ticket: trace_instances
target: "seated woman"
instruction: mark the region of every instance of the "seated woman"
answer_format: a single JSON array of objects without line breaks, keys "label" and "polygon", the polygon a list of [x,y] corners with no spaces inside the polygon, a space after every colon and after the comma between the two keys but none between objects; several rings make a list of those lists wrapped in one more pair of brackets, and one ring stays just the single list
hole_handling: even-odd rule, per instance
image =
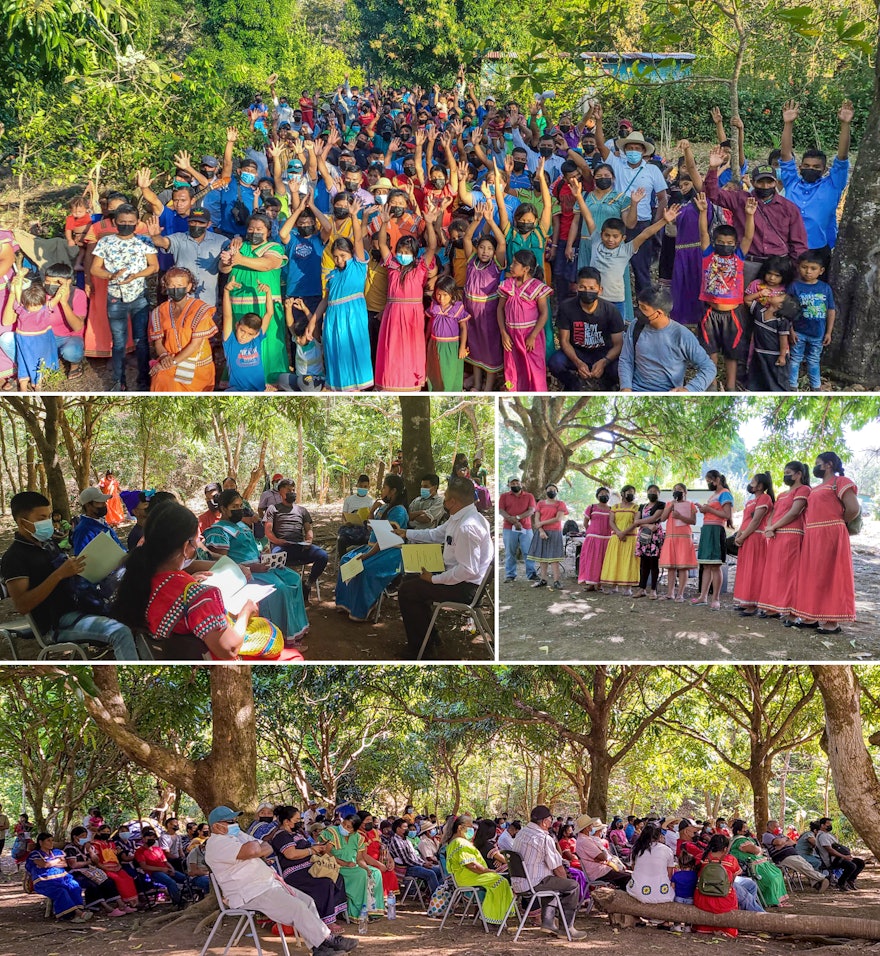
[{"label": "seated woman", "polygon": [[83,892],[86,907],[92,909],[99,906],[111,917],[120,917],[128,914],[131,909],[120,905],[120,894],[114,882],[94,864],[85,852],[85,847],[89,840],[87,828],[78,825],[71,830],[70,841],[65,847],[63,851],[69,873],[78,884]]},{"label": "seated woman", "polygon": [[78,882],[67,872],[64,854],[54,847],[53,835],[42,831],[36,838],[36,848],[31,851],[25,861],[26,870],[32,881],[34,892],[47,898],[52,902],[55,918],[68,920],[73,923],[84,923],[91,919],[92,914],[83,909],[83,894]]},{"label": "seated woman", "polygon": [[204,541],[212,553],[228,557],[237,563],[258,583],[272,585],[276,590],[258,603],[260,614],[278,627],[284,633],[286,646],[294,646],[308,630],[309,624],[303,599],[302,581],[299,574],[285,567],[269,569],[260,562],[261,551],[251,528],[244,521],[244,503],[238,490],[230,489],[221,492],[219,497],[220,519],[204,532]]},{"label": "seated woman", "polygon": [[620,888],[625,888],[631,875],[619,859],[610,852],[607,842],[604,838],[605,824],[599,819],[584,815],[577,819],[574,829],[577,834],[576,841],[576,851],[585,875],[590,882],[602,881],[612,883]]},{"label": "seated woman", "polygon": [[138,905],[138,893],[134,880],[124,869],[118,858],[115,845],[111,839],[111,833],[109,824],[102,824],[94,839],[85,845],[85,849],[92,863],[103,871],[112,880],[120,894],[121,900],[120,906],[128,913],[136,912]]},{"label": "seated woman", "polygon": [[394,866],[394,862],[387,847],[380,837],[373,814],[361,812],[362,822],[360,832],[366,841],[366,852],[372,861],[372,865],[380,871],[382,876],[383,895],[387,898],[389,893],[398,894],[400,889],[398,878]]},{"label": "seated woman", "polygon": [[365,838],[359,831],[362,821],[358,815],[352,814],[344,818],[340,825],[326,828],[319,838],[320,842],[329,844],[332,855],[339,861],[348,903],[348,916],[353,919],[359,919],[363,907],[367,908],[368,915],[377,918],[384,916],[385,908],[380,871],[371,864],[367,855]]},{"label": "seated woman", "polygon": [[511,885],[505,877],[487,867],[483,858],[472,842],[474,834],[473,817],[469,814],[450,817],[445,828],[443,842],[446,848],[445,867],[459,885],[480,887],[486,892],[481,903],[486,922],[500,926],[509,910],[513,899]]},{"label": "seated woman", "polygon": [[[215,660],[236,660],[240,655],[252,618],[257,618],[257,606],[248,600],[234,620],[227,616],[221,593],[218,589],[199,581],[184,569],[196,558],[199,542],[198,519],[190,510],[174,501],[165,501],[158,507],[151,506],[144,529],[143,543],[126,557],[123,575],[115,596],[114,616],[132,627],[149,630],[153,652],[156,656],[176,660],[201,660],[206,653]],[[299,652],[292,649],[281,652],[284,659],[303,659]]]},{"label": "seated woman", "polygon": [[277,855],[283,878],[288,885],[307,894],[314,901],[318,914],[327,925],[332,927],[340,916],[346,912],[347,902],[345,884],[341,876],[335,881],[325,877],[315,877],[308,873],[316,855],[328,854],[332,851],[329,843],[312,844],[298,828],[301,818],[300,810],[284,804],[275,808],[274,813],[279,827],[270,841]]},{"label": "seated woman", "polygon": [[782,871],[765,854],[758,840],[752,836],[745,821],[737,818],[731,823],[732,838],[729,852],[736,860],[744,872],[752,877],[757,882],[759,898],[765,907],[785,907],[790,905]]},{"label": "seated woman", "polygon": [[[340,560],[340,570],[336,587],[336,606],[348,612],[352,621],[365,622],[384,589],[403,573],[402,557],[399,548],[380,549],[371,530],[369,544],[347,552]],[[373,504],[370,517],[390,521],[402,530],[408,527],[407,495],[403,480],[400,476],[392,474],[385,477],[380,498]],[[347,582],[343,580],[341,568],[348,562],[357,558],[363,562],[363,570]]]},{"label": "seated woman", "polygon": [[666,843],[661,827],[653,823],[646,823],[632,850],[632,876],[625,889],[631,896],[648,903],[674,902],[675,893],[672,878],[675,865],[675,853]]},{"label": "seated woman", "polygon": [[566,824],[560,827],[557,840],[559,847],[560,854],[563,858],[568,877],[578,883],[581,903],[589,897],[589,882],[583,872],[582,866],[576,852],[576,843],[573,824]]},{"label": "seated woman", "polygon": [[632,848],[627,840],[625,829],[621,817],[615,817],[612,821],[608,833],[608,841],[613,844],[618,854],[622,860],[627,861],[630,859]]},{"label": "seated woman", "polygon": [[482,819],[478,821],[473,841],[473,845],[480,853],[486,865],[492,870],[504,872],[507,868],[507,861],[503,854],[497,849],[496,827],[492,819]]}]

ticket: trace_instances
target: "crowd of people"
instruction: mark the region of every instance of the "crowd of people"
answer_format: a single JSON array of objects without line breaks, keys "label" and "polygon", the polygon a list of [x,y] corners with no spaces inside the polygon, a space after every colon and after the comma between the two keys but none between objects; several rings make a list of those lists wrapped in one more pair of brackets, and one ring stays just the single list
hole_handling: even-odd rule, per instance
[{"label": "crowd of people", "polygon": [[[788,627],[815,629],[822,634],[839,633],[843,622],[854,621],[857,613],[850,536],[860,515],[857,485],[844,475],[843,463],[834,452],[818,454],[813,467],[798,461],[787,462],[782,471],[783,490],[777,496],[770,472],[755,473],[745,489],[748,496],[738,529],[733,522],[734,498],[725,476],[713,468],[704,474],[709,497],[702,504],[689,499],[686,483],[675,483],[667,501],[656,484],[647,485],[645,504],[636,503],[636,487],[624,484],[613,503],[610,488],[596,488],[596,502],[585,507],[581,534],[575,521],[566,521],[570,513],[555,484],[548,483],[540,500],[524,488],[521,479],[513,477],[499,500],[505,552],[505,582],[516,581],[519,553],[524,557],[526,577],[535,588],[563,589],[562,574],[567,539],[574,541],[577,579],[588,590],[685,604],[689,576],[696,574],[697,593],[689,603],[720,611],[724,564],[735,555],[734,605],[740,615],[776,619]],[[697,546],[693,537],[699,514],[702,518]],[[666,571],[666,594],[661,593],[660,576]]]},{"label": "crowd of people", "polygon": [[[18,613],[28,615],[45,644],[74,643],[107,646],[118,661],[134,661],[145,655],[160,660],[302,660],[312,591],[329,562],[329,553],[315,542],[313,516],[298,500],[294,481],[276,473],[253,509],[243,498],[233,477],[205,485],[205,511],[197,515],[168,491],[121,491],[117,477],[107,472],[100,486],[85,487],[78,498],[81,511],[72,527],[40,492],[20,492],[9,503],[16,530],[13,542],[0,561],[0,575]],[[471,601],[493,568],[494,550],[490,524],[482,512],[492,507],[488,488],[471,480],[467,457],[459,454],[441,492],[437,474],[424,475],[418,497],[410,500],[397,460],[384,479],[377,499],[370,497],[370,477],[361,474],[354,492],[343,503],[344,526],[340,527],[335,605],[354,621],[365,621],[383,594],[398,598],[406,639],[405,655],[416,656],[426,638],[434,600]],[[368,522],[389,520],[398,542],[440,544],[443,568],[405,575],[402,547],[379,546]],[[96,582],[85,577],[90,545],[104,534],[117,548],[116,567]],[[135,523],[123,544],[117,532],[126,510]],[[363,566],[355,578],[343,575],[344,564],[356,558]],[[478,455],[472,467],[476,481],[489,480]],[[438,638],[436,625],[429,640]]]},{"label": "crowd of people", "polygon": [[294,390],[565,390],[700,391],[711,388],[785,391],[798,388],[803,364],[810,389],[819,389],[822,351],[833,335],[836,302],[826,277],[848,174],[852,103],[839,108],[840,136],[833,163],[816,147],[795,158],[792,135],[800,107],[791,100],[783,109],[780,148],[747,167],[743,122],[734,117],[740,153],[734,161],[719,110],[713,111],[719,141],[700,170],[690,143],[682,139],[675,155],[660,156],[656,142],[621,116],[607,132],[602,104],[594,100],[583,112],[553,111],[553,98],[538,95],[529,103],[478,96],[462,71],[453,87],[344,86],[293,102],[273,88],[248,106],[249,133],[229,127],[221,155],[177,153],[173,169],[141,168],[126,187],[98,192],[92,184],[71,203],[60,262],[26,260],[17,270],[18,241],[11,232],[0,233],[0,377],[24,390],[38,387],[47,369],[81,376],[83,357],[111,360],[113,390],[127,390],[126,353],[134,349],[137,389],[170,392]]}]

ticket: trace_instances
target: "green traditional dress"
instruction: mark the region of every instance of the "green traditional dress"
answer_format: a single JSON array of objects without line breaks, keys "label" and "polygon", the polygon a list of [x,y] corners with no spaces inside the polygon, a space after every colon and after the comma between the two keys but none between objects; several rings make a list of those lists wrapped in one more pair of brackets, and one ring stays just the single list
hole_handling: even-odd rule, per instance
[{"label": "green traditional dress", "polygon": [[[232,269],[231,278],[241,285],[230,293],[234,325],[246,313],[256,313],[262,317],[264,313],[264,296],[259,293],[258,284],[264,284],[270,288],[274,304],[274,313],[262,345],[262,359],[266,384],[273,384],[279,375],[291,371],[287,340],[287,333],[281,293],[281,268],[263,272],[239,265]],[[240,248],[240,255],[246,258],[260,258],[268,253],[281,256],[283,266],[287,261],[283,246],[271,240],[254,246],[245,241]]]},{"label": "green traditional dress", "polygon": [[[366,906],[369,914],[384,914],[385,908],[381,871],[373,867],[366,870],[359,864],[353,867],[343,866],[339,868],[345,885],[349,918],[359,919],[362,907]],[[328,842],[332,845],[332,855],[342,862],[357,863],[358,852],[367,850],[365,838],[360,833],[346,834],[338,827],[333,825],[321,833],[321,840]]]},{"label": "green traditional dress", "polygon": [[482,887],[486,893],[482,901],[483,912],[488,923],[500,925],[507,913],[513,898],[512,890],[509,881],[495,872],[478,874],[468,868],[466,864],[475,863],[485,867],[486,861],[471,842],[461,837],[456,837],[448,846],[446,856],[446,867],[459,885]]},{"label": "green traditional dress", "polygon": [[765,907],[771,907],[778,906],[781,901],[785,901],[788,897],[783,875],[780,869],[771,860],[763,859],[754,854],[747,853],[740,849],[743,844],[755,842],[753,837],[738,836],[733,839],[730,849],[730,853],[742,867],[756,881],[761,901]]}]

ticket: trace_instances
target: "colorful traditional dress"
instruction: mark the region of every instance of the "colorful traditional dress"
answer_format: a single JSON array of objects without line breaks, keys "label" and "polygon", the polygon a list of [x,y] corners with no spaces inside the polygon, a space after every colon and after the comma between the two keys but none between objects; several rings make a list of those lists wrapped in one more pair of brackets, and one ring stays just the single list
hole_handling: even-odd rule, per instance
[{"label": "colorful traditional dress", "polygon": [[[804,538],[806,508],[789,524],[775,531],[774,537],[766,540],[766,556],[758,606],[767,612],[788,615],[794,601],[799,573],[801,551]],[[802,485],[795,489],[789,489],[779,494],[772,513],[771,524],[787,514],[795,500],[809,498],[811,491],[809,486]]]},{"label": "colorful traditional dress", "polygon": [[105,519],[106,523],[112,527],[116,527],[125,520],[125,508],[120,495],[120,485],[118,479],[113,475],[104,475],[99,481],[98,486],[102,493],[110,496],[106,503],[108,510]]},{"label": "colorful traditional dress", "polygon": [[[251,572],[254,582],[274,586],[275,590],[259,603],[260,614],[276,625],[288,639],[299,637],[308,631],[309,624],[303,599],[301,575],[291,569],[284,567],[265,571]],[[235,524],[223,518],[203,532],[206,546],[221,553],[225,552],[230,559],[238,564],[249,564],[261,561],[261,552],[251,529],[243,522]]]},{"label": "colorful traditional dress", "polygon": [[766,509],[758,527],[738,548],[734,588],[734,603],[750,606],[758,603],[764,578],[767,541],[762,532],[766,525],[773,507],[769,494],[763,493],[746,503],[743,515],[743,527],[749,526],[757,509],[762,506]]},{"label": "colorful traditional dress", "polygon": [[151,391],[164,392],[201,392],[214,390],[215,368],[213,360],[210,339],[218,330],[214,320],[215,308],[194,297],[187,297],[179,314],[175,315],[172,301],[165,302],[152,312],[150,317],[149,336],[151,342],[161,341],[167,352],[176,355],[184,349],[194,340],[199,340],[196,349],[189,357],[171,368],[158,371],[151,376]]},{"label": "colorful traditional dress", "polygon": [[[349,551],[340,559],[340,567],[335,594],[336,606],[346,609],[354,620],[365,621],[385,588],[404,572],[400,548],[389,548],[364,558],[377,539],[371,530],[368,544]],[[408,510],[402,505],[386,506],[377,510],[374,518],[396,522],[404,530],[408,525]],[[347,582],[343,581],[341,567],[356,557],[363,560],[363,570]]]},{"label": "colorful traditional dress", "polygon": [[343,863],[351,863],[355,866],[341,866],[340,871],[343,879],[348,905],[348,916],[354,919],[359,919],[362,908],[366,905],[368,913],[384,914],[385,906],[382,890],[381,872],[375,868],[364,869],[357,861],[358,854],[366,849],[366,843],[363,835],[358,832],[350,834],[339,826],[333,826],[322,832],[319,839],[331,844],[333,856]]},{"label": "colorful traditional dress", "polygon": [[[736,859],[728,853],[722,860],[713,862],[720,862],[728,874],[730,885],[729,893],[724,897],[705,896],[697,888],[694,893],[694,904],[696,908],[707,912],[718,913],[730,912],[739,908],[733,879],[742,871]],[[737,930],[733,928],[718,929],[717,927],[698,926],[694,928],[701,932],[714,932],[719,931],[733,937],[737,937]],[[705,864],[705,862],[699,866],[698,873]]]},{"label": "colorful traditional dress", "polygon": [[697,568],[697,559],[693,542],[692,531],[693,526],[682,520],[678,515],[688,515],[692,518],[696,513],[696,503],[688,501],[675,502],[666,523],[665,536],[659,559],[659,567],[674,570]]},{"label": "colorful traditional dress", "polygon": [[476,255],[472,255],[467,263],[466,280],[464,286],[464,304],[472,318],[468,328],[469,363],[487,372],[501,372],[504,362],[504,357],[497,317],[498,289],[503,271],[494,259],[485,264],[480,263]]},{"label": "colorful traditional dress", "polygon": [[[80,886],[63,865],[64,857],[62,851],[55,849],[44,851],[37,848],[30,853],[25,862],[25,867],[33,882],[34,892],[51,900],[56,918],[67,915],[83,905],[83,895]],[[47,867],[37,865],[37,860],[51,865]]]},{"label": "colorful traditional dress", "polygon": [[463,373],[464,361],[459,357],[461,322],[467,322],[470,317],[462,302],[452,302],[447,310],[443,311],[437,302],[433,300],[427,312],[428,320],[427,372],[429,390],[434,391],[460,392],[463,388]]},{"label": "colorful traditional dress", "polygon": [[843,520],[844,509],[842,497],[849,488],[858,495],[858,488],[851,479],[837,476],[833,481],[824,482],[811,490],[805,514],[804,537],[798,569],[796,595],[791,612],[803,618],[830,621],[854,621],[856,617],[854,581],[851,549],[848,531]]},{"label": "colorful traditional dress", "polygon": [[258,284],[269,286],[274,306],[273,315],[262,344],[262,360],[266,384],[273,384],[280,375],[290,371],[286,324],[281,293],[281,279],[282,267],[288,261],[284,249],[280,243],[269,240],[254,246],[245,241],[238,252],[242,257],[256,259],[269,255],[278,256],[281,260],[279,267],[268,271],[258,271],[242,265],[235,266],[231,272],[231,279],[240,285],[229,294],[233,317],[233,329],[241,317],[248,313],[264,314],[265,295],[259,291]]},{"label": "colorful traditional dress", "polygon": [[598,585],[606,551],[612,535],[611,526],[611,509],[605,505],[589,505],[584,511],[584,524],[586,533],[580,555],[578,578],[579,583],[590,585]]},{"label": "colorful traditional dress", "polygon": [[[610,538],[603,562],[600,577],[600,584],[604,587],[630,587],[639,583],[639,562],[635,552],[636,535],[626,535],[622,540],[615,535]],[[620,531],[624,531],[632,526],[638,515],[638,509],[635,504],[621,503],[613,506],[611,512],[613,525]]]},{"label": "colorful traditional dress", "polygon": [[289,848],[300,850],[310,849],[311,844],[305,836],[279,829],[271,840],[271,844],[275,850],[283,878],[287,884],[307,894],[314,902],[319,916],[328,925],[336,922],[337,918],[347,911],[347,902],[345,884],[341,876],[335,881],[327,877],[314,877],[308,871],[316,859],[310,855],[294,860],[286,858],[282,851]]},{"label": "colorful traditional dress", "polygon": [[539,318],[538,300],[549,296],[553,290],[539,279],[529,278],[524,283],[509,277],[499,285],[499,295],[505,299],[505,326],[513,345],[512,350],[504,353],[505,384],[508,391],[547,391],[546,358],[546,334],[543,328],[537,336],[532,351],[527,351],[526,340],[534,330]]},{"label": "colorful traditional dress", "polygon": [[738,836],[731,841],[730,853],[747,873],[756,881],[761,902],[766,907],[774,907],[787,900],[788,896],[782,872],[772,861],[761,858],[755,854],[746,852],[741,849],[744,844],[757,842],[752,837]]},{"label": "colorful traditional dress", "polygon": [[[538,529],[533,525],[533,530],[528,557],[538,563],[545,565],[561,562],[564,555],[564,544],[563,540],[561,516],[570,514],[567,505],[559,499],[545,499],[536,502],[534,518],[545,522],[549,519],[556,519]],[[546,537],[541,536],[541,531],[545,532]]]},{"label": "colorful traditional dress", "polygon": [[364,291],[366,282],[368,261],[351,258],[343,270],[333,269],[326,277],[326,292],[328,303],[323,319],[322,339],[327,387],[334,391],[356,391],[371,388],[374,382],[371,358],[368,319]]},{"label": "colorful traditional dress", "polygon": [[172,641],[167,656],[171,659],[193,660],[202,658],[208,650],[202,639],[206,634],[227,628],[227,619],[222,597],[218,589],[201,583],[185,571],[160,572],[154,576],[151,583],[151,594],[146,611],[147,623],[151,634],[157,642]]},{"label": "colorful traditional dress", "polygon": [[446,867],[457,883],[464,886],[476,886],[485,889],[485,895],[482,901],[483,913],[488,923],[499,925],[507,914],[513,900],[513,896],[510,884],[506,878],[493,871],[486,873],[475,873],[466,865],[473,862],[485,867],[485,861],[480,853],[471,842],[461,837],[457,837],[448,844],[446,855]]},{"label": "colorful traditional dress", "polygon": [[425,315],[423,301],[428,268],[424,257],[404,268],[394,256],[389,256],[383,264],[388,272],[388,298],[382,315],[377,350],[375,377],[377,390],[420,391],[426,380],[426,360]]},{"label": "colorful traditional dress", "polygon": [[[723,565],[726,561],[726,546],[725,527],[727,523],[727,519],[711,513],[704,513],[704,518],[700,536],[697,557],[698,563],[702,565]],[[719,509],[726,504],[733,504],[733,497],[728,489],[724,488],[714,491],[706,503]]]},{"label": "colorful traditional dress", "polygon": [[[693,202],[686,202],[675,222],[676,232],[674,267],[672,272],[671,287],[673,302],[672,318],[679,323],[695,328],[700,322],[706,310],[705,304],[699,299],[701,288],[703,264],[703,255],[699,233],[699,212]],[[711,224],[715,208],[709,203],[708,217]]]},{"label": "colorful traditional dress", "polygon": [[[369,831],[360,830],[366,841],[366,853],[374,860],[379,861],[384,847],[378,832],[375,828]],[[399,893],[400,888],[398,878],[392,865],[388,869],[381,871],[383,890],[383,894],[387,898],[388,893]]]}]

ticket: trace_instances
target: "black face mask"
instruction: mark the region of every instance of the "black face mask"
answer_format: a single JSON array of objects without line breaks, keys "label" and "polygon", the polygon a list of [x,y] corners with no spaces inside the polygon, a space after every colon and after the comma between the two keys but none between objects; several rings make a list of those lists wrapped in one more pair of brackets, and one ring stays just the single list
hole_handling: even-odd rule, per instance
[{"label": "black face mask", "polygon": [[539,150],[540,156],[546,159],[552,156],[554,152],[554,148],[550,146],[542,146]]},{"label": "black face mask", "polygon": [[117,232],[119,236],[125,237],[132,236],[136,229],[136,225],[128,223],[126,224],[119,224],[117,227]]},{"label": "black face mask", "polygon": [[157,842],[156,838],[150,837],[146,837],[143,842],[147,846],[152,846]]},{"label": "black face mask", "polygon": [[389,206],[389,213],[392,218],[400,218],[404,215],[405,207],[393,206]]},{"label": "black face mask", "polygon": [[410,178],[416,177],[416,166],[404,166],[403,170],[405,175]]},{"label": "black face mask", "polygon": [[370,832],[374,829],[375,825],[372,823],[367,823],[363,825],[363,829],[368,832]]},{"label": "black face mask", "polygon": [[193,224],[188,227],[188,232],[191,238],[198,239],[202,237],[207,232],[207,227],[203,225],[197,225]]},{"label": "black face mask", "polygon": [[716,488],[716,483],[714,482],[707,482],[707,487],[710,491],[714,491]]},{"label": "black face mask", "polygon": [[106,516],[108,509],[106,504],[102,505],[96,506],[95,513],[95,517],[102,518]]},{"label": "black face mask", "polygon": [[208,506],[210,510],[214,511],[219,510],[219,498],[215,496],[208,501]]},{"label": "black face mask", "polygon": [[589,144],[583,144],[582,148],[584,153],[587,155],[591,155],[596,151],[597,147],[595,143],[591,143]]},{"label": "black face mask", "polygon": [[334,219],[338,220],[342,220],[348,218],[349,212],[347,208],[339,206],[333,206],[333,215]]},{"label": "black face mask", "polygon": [[599,293],[596,291],[578,291],[578,298],[581,303],[589,305],[597,301],[599,297]]},{"label": "black face mask", "polygon": [[623,496],[624,500],[628,502],[632,502],[633,501],[635,497],[634,493],[630,492],[628,492]]},{"label": "black face mask", "polygon": [[431,183],[432,187],[436,190],[442,190],[445,185],[445,179],[437,177],[431,179]]},{"label": "black face mask", "polygon": [[598,501],[603,504],[607,503],[609,500],[609,496],[607,495],[602,495],[598,496]]},{"label": "black face mask", "polygon": [[230,513],[230,519],[233,523],[237,523],[241,521],[244,515],[244,508],[238,508],[236,509],[232,509]]},{"label": "black face mask", "polygon": [[516,225],[516,230],[521,234],[526,235],[532,232],[536,228],[536,223],[526,222],[518,222]]},{"label": "black face mask", "polygon": [[716,255],[723,257],[729,257],[735,254],[735,246],[726,244],[722,245],[715,243],[714,246],[714,251]]},{"label": "black face mask", "polygon": [[294,503],[297,496],[295,492],[288,492],[285,496],[285,501],[288,503]]},{"label": "black face mask", "polygon": [[753,495],[756,493],[756,489],[754,485],[750,483],[747,487],[746,490],[748,494]]},{"label": "black face mask", "polygon": [[513,485],[510,487],[510,491],[515,494],[519,494],[521,491],[521,486],[517,485]]},{"label": "black face mask", "polygon": [[50,297],[54,296],[58,292],[60,288],[60,284],[45,284],[44,287],[47,294]]},{"label": "black face mask", "polygon": [[785,475],[783,477],[783,482],[785,485],[790,487],[794,485],[795,481],[795,476]]},{"label": "black face mask", "polygon": [[513,162],[513,171],[516,173],[521,173],[525,170],[526,166],[526,162]]},{"label": "black face mask", "polygon": [[307,238],[313,235],[316,231],[316,227],[313,223],[308,225],[302,225],[298,226],[298,230],[301,237]]},{"label": "black face mask", "polygon": [[800,168],[800,174],[805,183],[812,184],[818,182],[822,177],[823,174],[821,170],[810,168]]},{"label": "black face mask", "polygon": [[252,245],[256,245],[260,244],[265,241],[261,234],[252,231],[248,231],[245,236],[245,241]]},{"label": "black face mask", "polygon": [[820,465],[815,465],[812,472],[814,477],[820,478],[824,478],[824,468]]},{"label": "black face mask", "polygon": [[188,295],[188,289],[178,287],[166,289],[168,297],[171,301],[178,302],[182,301]]},{"label": "black face mask", "polygon": [[763,201],[772,198],[776,193],[776,187],[759,187],[755,186],[753,191],[756,198]]},{"label": "black face mask", "polygon": [[106,841],[110,839],[110,832],[101,832],[96,835],[97,839],[102,841]]},{"label": "black face mask", "polygon": [[546,496],[551,499],[552,499],[556,498],[558,493],[554,490],[547,490],[546,492]]},{"label": "black face mask", "polygon": [[648,501],[652,503],[656,502],[659,497],[657,493],[652,492],[647,494]]},{"label": "black face mask", "polygon": [[681,490],[673,491],[672,496],[675,501],[679,501],[683,500],[684,494]]},{"label": "black face mask", "polygon": [[595,187],[602,190],[609,189],[613,186],[614,180],[611,178],[601,177],[595,179]]},{"label": "black face mask", "polygon": [[359,184],[356,182],[345,182],[344,187],[346,193],[353,194],[357,192],[359,188]]}]

